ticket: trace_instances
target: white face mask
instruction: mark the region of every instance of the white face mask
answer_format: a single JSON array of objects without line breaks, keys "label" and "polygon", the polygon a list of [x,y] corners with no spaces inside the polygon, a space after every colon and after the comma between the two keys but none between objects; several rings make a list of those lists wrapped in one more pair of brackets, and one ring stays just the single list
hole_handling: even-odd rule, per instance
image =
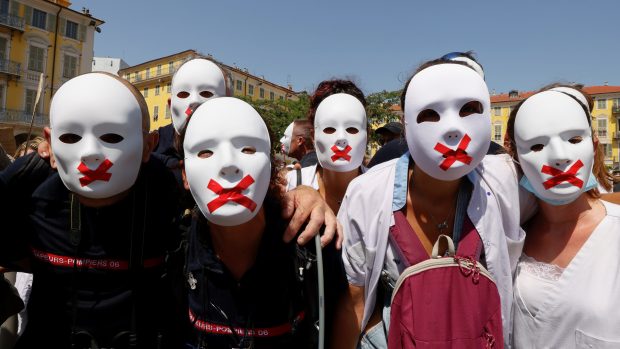
[{"label": "white face mask", "polygon": [[50,110],[51,144],[61,179],[69,190],[84,197],[97,199],[110,197],[128,190],[135,182],[142,162],[143,146],[142,117],[141,110],[136,98],[128,88],[115,78],[102,74],[92,73],[76,77],[62,85],[55,94],[52,100]]},{"label": "white face mask", "polygon": [[173,121],[173,125],[177,133],[180,133],[185,126],[188,118],[190,117],[199,105],[212,98],[226,96],[226,87],[225,78],[220,68],[214,63],[205,59],[193,59],[183,64],[174,75],[171,84],[171,94],[170,107]]},{"label": "white face mask", "polygon": [[316,111],[314,123],[314,140],[318,161],[323,168],[337,172],[346,172],[354,170],[361,166],[364,156],[367,142],[366,119],[365,109],[361,102],[353,96],[343,93],[338,93],[327,97],[320,103]]},{"label": "white face mask", "polygon": [[291,144],[293,128],[294,128],[294,122],[292,122],[285,130],[283,136],[280,140],[282,153],[289,155]]},{"label": "white face mask", "polygon": [[259,114],[248,103],[235,98],[225,97],[212,100],[200,106],[189,121],[183,146],[185,154],[185,170],[191,193],[204,216],[213,223],[223,226],[236,226],[251,220],[259,211],[269,187],[271,170],[269,133],[266,126]]},{"label": "white face mask", "polygon": [[489,147],[490,141],[490,97],[484,80],[472,69],[459,64],[441,64],[426,68],[414,76],[407,89],[405,101],[405,124],[408,147],[415,164],[427,174],[437,179],[447,181],[455,180],[468,174],[481,162]]},{"label": "white face mask", "polygon": [[526,177],[538,196],[545,201],[565,204],[574,201],[586,188],[590,178],[594,160],[594,151],[591,132],[584,110],[580,104],[569,96],[559,91],[545,91],[528,98],[521,106],[515,119],[514,136],[520,165]]}]

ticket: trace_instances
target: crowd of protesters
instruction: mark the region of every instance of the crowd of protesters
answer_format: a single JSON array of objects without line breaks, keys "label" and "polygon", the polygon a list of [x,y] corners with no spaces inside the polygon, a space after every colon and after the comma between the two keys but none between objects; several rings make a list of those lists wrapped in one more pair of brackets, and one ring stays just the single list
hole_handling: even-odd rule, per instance
[{"label": "crowd of protesters", "polygon": [[198,58],[185,62],[172,77],[170,105],[172,124],[152,132],[146,101],[129,82],[108,73],[88,73],[69,80],[53,96],[44,137],[25,142],[12,157],[0,149],[0,270],[6,278],[0,279],[1,348],[270,348],[605,348],[620,345],[620,234],[620,199],[610,191],[618,180],[604,168],[601,146],[592,129],[592,99],[577,85],[548,85],[512,109],[503,146],[490,142],[490,99],[483,68],[470,52],[455,52],[423,63],[405,84],[401,95],[402,121],[388,123],[375,131],[382,146],[372,159],[365,161],[370,132],[364,94],[353,81],[338,79],[322,81],[312,95],[306,119],[292,121],[280,138],[281,152],[300,161],[286,170],[272,152],[276,137],[253,106],[232,96],[223,70],[210,60]]}]

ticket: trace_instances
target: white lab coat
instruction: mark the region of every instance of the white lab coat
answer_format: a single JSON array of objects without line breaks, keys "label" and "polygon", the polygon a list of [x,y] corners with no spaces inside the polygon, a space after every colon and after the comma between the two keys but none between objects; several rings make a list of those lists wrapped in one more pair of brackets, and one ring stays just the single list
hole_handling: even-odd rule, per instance
[{"label": "white lab coat", "polygon": [[562,273],[561,278],[545,291],[544,302],[535,317],[531,317],[520,296],[518,282],[515,286],[514,305],[514,348],[620,348],[620,206],[603,201],[607,212],[606,216],[599,224],[585,243]]},{"label": "white lab coat", "polygon": [[[318,165],[316,164],[314,165],[305,167],[301,169],[301,183],[304,185],[309,186],[318,191],[319,187],[317,172]],[[297,170],[292,170],[287,173],[286,177],[287,181],[287,185],[286,190],[287,192],[293,189],[297,186]],[[361,173],[365,173],[368,169],[364,166],[360,166]]]},{"label": "white lab coat", "polygon": [[[317,164],[310,166],[302,168],[301,171],[302,184],[309,186],[316,190],[320,189],[319,188],[317,173]],[[286,176],[287,182],[287,186],[286,190],[287,192],[293,189],[297,186],[297,170],[294,169],[288,172]]]},{"label": "white lab coat", "polygon": [[[507,154],[501,155],[487,155],[477,168],[468,175],[473,187],[471,198],[467,210],[468,215],[480,235],[484,245],[487,267],[497,284],[502,306],[503,329],[506,344],[508,344],[512,327],[511,321],[512,293],[512,276],[521,253],[525,235],[520,226],[520,214],[518,177],[511,159]],[[338,215],[338,220],[343,226],[345,238],[343,249],[343,259],[349,284],[364,287],[365,305],[361,329],[365,328],[375,306],[377,289],[388,246],[389,227],[393,224],[392,203],[396,163],[397,159],[373,167],[367,173],[356,178],[349,185]],[[534,201],[528,197],[528,202],[521,206],[532,211]]]}]

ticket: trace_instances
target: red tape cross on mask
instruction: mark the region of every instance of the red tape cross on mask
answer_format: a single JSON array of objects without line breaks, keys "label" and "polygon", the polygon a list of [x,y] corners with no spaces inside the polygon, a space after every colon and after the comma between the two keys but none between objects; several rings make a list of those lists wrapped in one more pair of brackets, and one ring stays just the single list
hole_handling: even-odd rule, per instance
[{"label": "red tape cross on mask", "polygon": [[94,181],[99,180],[108,182],[111,178],[111,174],[106,172],[113,166],[113,163],[107,159],[101,163],[96,170],[90,170],[84,163],[80,163],[78,167],[78,171],[84,175],[84,176],[79,179],[81,186],[83,187],[88,185]]},{"label": "red tape cross on mask", "polygon": [[193,112],[192,108],[188,106],[188,107],[185,112],[186,116],[189,118],[193,113]]},{"label": "red tape cross on mask", "polygon": [[212,179],[209,181],[207,188],[219,196],[207,204],[208,210],[212,213],[222,206],[231,201],[235,202],[247,208],[252,212],[257,208],[257,204],[249,198],[240,193],[256,181],[249,175],[246,175],[234,188],[223,188],[222,186]]},{"label": "red tape cross on mask", "polygon": [[445,159],[442,162],[439,167],[445,171],[447,170],[457,161],[464,163],[469,165],[473,159],[467,154],[466,150],[471,140],[471,138],[466,134],[461,140],[455,151],[442,144],[438,142],[435,146],[434,149],[442,154]]},{"label": "red tape cross on mask", "polygon": [[576,177],[576,173],[584,166],[581,160],[577,160],[565,173],[557,169],[550,166],[544,165],[541,170],[542,174],[547,174],[553,176],[542,183],[544,187],[547,190],[558,185],[564,182],[567,182],[579,188],[582,188],[583,184],[582,180]]},{"label": "red tape cross on mask", "polygon": [[351,156],[347,154],[353,149],[348,145],[342,150],[339,150],[337,146],[335,145],[330,148],[334,153],[335,154],[331,156],[331,160],[335,162],[336,160],[340,158],[349,161],[351,160]]}]

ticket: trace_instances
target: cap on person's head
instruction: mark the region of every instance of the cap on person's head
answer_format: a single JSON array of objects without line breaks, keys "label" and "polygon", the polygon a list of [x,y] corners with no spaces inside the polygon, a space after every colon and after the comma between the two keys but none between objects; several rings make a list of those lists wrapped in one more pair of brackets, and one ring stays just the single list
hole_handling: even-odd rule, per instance
[{"label": "cap on person's head", "polygon": [[403,125],[399,122],[390,122],[385,125],[379,128],[374,132],[379,135],[385,133],[391,133],[397,135],[402,135],[403,133]]}]

